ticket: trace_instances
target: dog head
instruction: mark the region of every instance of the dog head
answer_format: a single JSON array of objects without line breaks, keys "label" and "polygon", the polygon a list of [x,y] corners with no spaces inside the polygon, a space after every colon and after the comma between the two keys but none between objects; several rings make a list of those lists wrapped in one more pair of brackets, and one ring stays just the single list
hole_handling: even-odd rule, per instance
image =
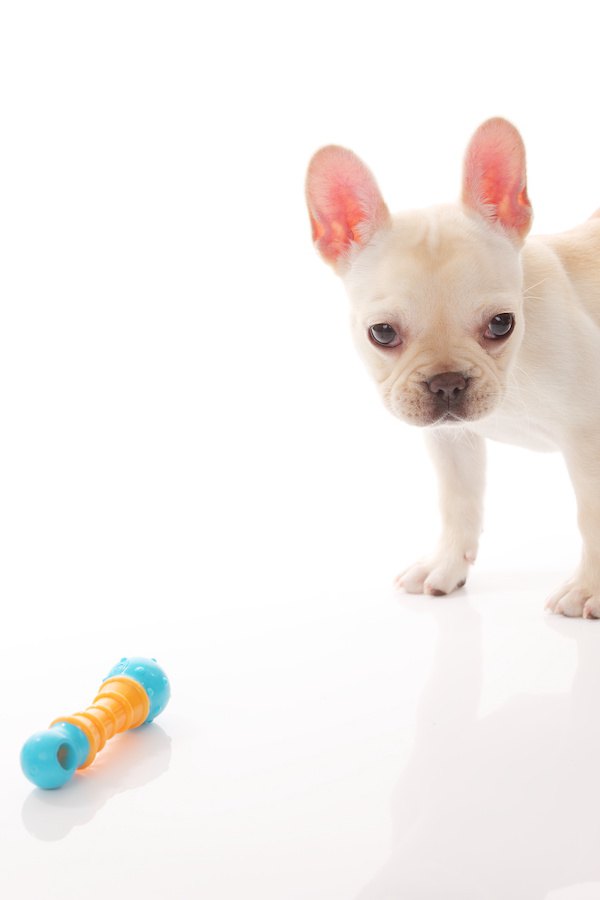
[{"label": "dog head", "polygon": [[390,216],[371,172],[351,151],[335,146],[324,147],[312,158],[307,175],[307,199],[315,246],[343,279],[351,301],[352,328],[357,346],[379,387],[385,404],[393,414],[416,426],[447,425],[477,420],[490,414],[504,397],[511,366],[523,337],[521,246],[529,230],[532,214],[526,190],[525,151],[518,131],[504,119],[491,119],[478,128],[468,147],[464,164],[462,203]]}]

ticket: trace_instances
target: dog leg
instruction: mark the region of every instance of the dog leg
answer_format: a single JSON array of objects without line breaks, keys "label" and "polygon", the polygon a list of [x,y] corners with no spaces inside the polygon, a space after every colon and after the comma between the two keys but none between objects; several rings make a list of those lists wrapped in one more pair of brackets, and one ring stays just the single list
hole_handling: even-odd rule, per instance
[{"label": "dog leg", "polygon": [[470,565],[475,561],[482,524],[485,471],[485,439],[466,430],[443,427],[426,432],[426,441],[438,475],[440,502],[442,518],[442,532],[436,553],[428,559],[411,567],[396,579],[395,586],[411,593],[422,593],[434,595],[447,594],[464,585]]},{"label": "dog leg", "polygon": [[565,455],[567,464],[576,495],[578,510],[578,521],[583,541],[583,548],[581,564],[574,576],[549,598],[546,605],[549,610],[571,617],[600,618],[600,446],[597,438],[581,433]]}]

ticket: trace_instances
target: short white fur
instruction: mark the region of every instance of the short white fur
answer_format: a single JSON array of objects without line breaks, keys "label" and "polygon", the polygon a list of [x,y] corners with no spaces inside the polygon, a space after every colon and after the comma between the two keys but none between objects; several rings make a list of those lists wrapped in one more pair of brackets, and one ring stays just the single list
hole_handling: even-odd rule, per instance
[{"label": "short white fur", "polygon": [[[572,578],[549,598],[548,609],[566,615],[600,619],[600,222],[598,215],[564,234],[526,239],[532,217],[526,191],[524,146],[516,129],[503,119],[491,119],[478,129],[466,150],[462,203],[390,216],[371,173],[350,151],[328,146],[313,156],[307,179],[307,197],[316,247],[342,278],[350,299],[352,327],[356,346],[378,386],[385,405],[393,415],[425,429],[426,440],[439,479],[442,532],[439,544],[431,556],[404,571],[396,580],[397,587],[412,593],[446,594],[463,585],[476,556],[482,525],[486,437],[539,450],[557,450],[563,453],[576,495],[583,550],[580,564]],[[393,348],[378,345],[369,330],[380,322],[392,326],[402,342]],[[512,315],[515,325],[508,337],[490,339],[489,322],[497,315]]]}]

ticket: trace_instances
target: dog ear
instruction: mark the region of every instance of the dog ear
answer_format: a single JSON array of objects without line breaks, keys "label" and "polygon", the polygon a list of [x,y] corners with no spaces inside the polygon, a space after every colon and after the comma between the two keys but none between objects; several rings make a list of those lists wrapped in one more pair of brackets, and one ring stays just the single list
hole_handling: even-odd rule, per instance
[{"label": "dog ear", "polygon": [[356,155],[345,148],[331,145],[320,149],[313,157],[309,165],[306,183],[306,196],[312,228],[313,241],[324,259],[333,265],[338,272],[342,272],[347,265],[352,250],[368,243],[376,232],[390,222],[390,216],[372,174]]},{"label": "dog ear", "polygon": [[474,134],[466,151],[463,178],[463,201],[466,206],[482,215],[488,221],[498,223],[516,243],[521,243],[528,233],[532,219],[532,210],[527,194],[525,148],[519,132],[511,123],[501,118],[492,118],[481,125]]}]

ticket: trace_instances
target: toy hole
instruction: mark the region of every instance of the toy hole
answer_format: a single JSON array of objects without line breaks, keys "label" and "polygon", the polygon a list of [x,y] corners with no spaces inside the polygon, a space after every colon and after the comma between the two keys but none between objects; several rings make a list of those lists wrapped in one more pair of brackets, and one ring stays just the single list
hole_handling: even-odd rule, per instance
[{"label": "toy hole", "polygon": [[65,743],[60,745],[57,751],[57,760],[59,764],[65,771],[69,771],[75,768],[75,754],[72,748],[67,744]]}]

